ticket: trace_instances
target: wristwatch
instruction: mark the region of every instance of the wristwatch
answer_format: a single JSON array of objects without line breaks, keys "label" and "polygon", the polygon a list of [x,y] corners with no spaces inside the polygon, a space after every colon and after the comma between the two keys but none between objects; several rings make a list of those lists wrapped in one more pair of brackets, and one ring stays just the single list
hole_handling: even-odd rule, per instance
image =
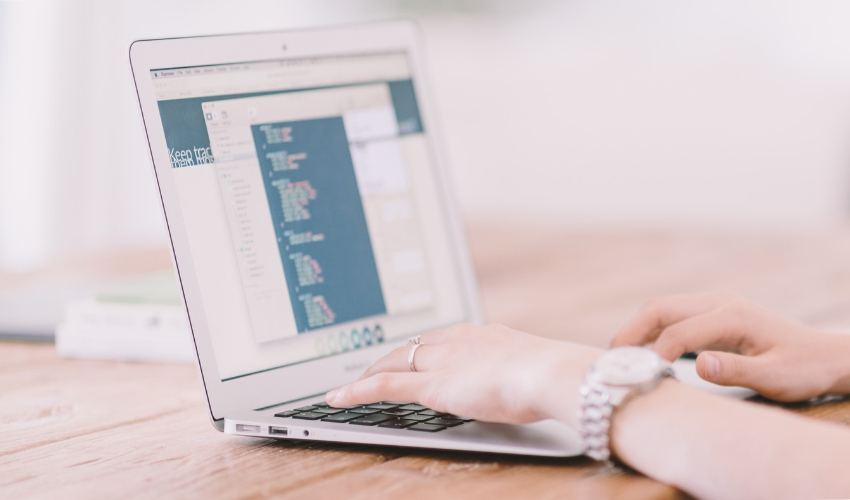
[{"label": "wristwatch", "polygon": [[580,388],[579,423],[586,455],[596,460],[611,463],[611,451],[609,445],[609,433],[611,418],[614,412],[636,396],[656,388],[664,378],[674,376],[672,365],[650,349],[639,347],[620,347],[605,352],[592,364]]}]

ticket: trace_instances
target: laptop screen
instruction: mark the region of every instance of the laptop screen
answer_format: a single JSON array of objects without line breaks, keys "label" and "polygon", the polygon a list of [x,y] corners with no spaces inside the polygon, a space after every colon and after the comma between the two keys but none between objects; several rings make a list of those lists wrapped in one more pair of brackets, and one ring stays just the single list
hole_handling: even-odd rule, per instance
[{"label": "laptop screen", "polygon": [[384,53],[349,56],[258,61],[210,66],[155,69],[151,71],[174,178],[220,376],[224,381],[352,350],[361,349],[461,321],[466,315],[457,262],[453,256],[442,195],[435,176],[406,53]]}]

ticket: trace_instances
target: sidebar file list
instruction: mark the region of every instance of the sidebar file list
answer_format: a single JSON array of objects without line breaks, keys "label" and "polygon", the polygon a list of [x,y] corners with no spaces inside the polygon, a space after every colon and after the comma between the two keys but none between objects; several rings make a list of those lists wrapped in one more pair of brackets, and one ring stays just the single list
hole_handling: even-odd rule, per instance
[{"label": "sidebar file list", "polygon": [[[250,129],[236,126],[228,119],[226,113],[214,113],[207,124],[221,192],[230,227],[235,252],[239,263],[240,271],[255,340],[260,343],[291,337],[297,335],[293,311],[287,306],[291,303],[272,225],[263,182],[256,159]],[[204,103],[211,106],[215,103]]]}]

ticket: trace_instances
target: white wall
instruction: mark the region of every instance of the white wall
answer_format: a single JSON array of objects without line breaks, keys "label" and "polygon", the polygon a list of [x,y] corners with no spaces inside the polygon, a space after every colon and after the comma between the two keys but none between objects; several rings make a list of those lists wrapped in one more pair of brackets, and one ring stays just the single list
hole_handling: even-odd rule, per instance
[{"label": "white wall", "polygon": [[507,15],[432,19],[426,25],[446,135],[467,217],[477,221],[505,220],[559,225],[653,227],[760,227],[828,225],[848,218],[850,203],[850,2],[550,2],[534,10]]},{"label": "white wall", "polygon": [[424,28],[443,129],[465,214],[472,222],[604,227],[762,227],[829,225],[847,219],[850,209],[850,4],[845,2],[673,2],[511,1],[419,2],[397,0],[329,1],[170,2],[158,0],[125,2],[0,3],[0,235],[0,266],[9,269],[31,269],[64,255],[114,248],[163,245],[165,238],[126,59],[128,43],[134,38],[272,29],[406,15],[419,19]]}]

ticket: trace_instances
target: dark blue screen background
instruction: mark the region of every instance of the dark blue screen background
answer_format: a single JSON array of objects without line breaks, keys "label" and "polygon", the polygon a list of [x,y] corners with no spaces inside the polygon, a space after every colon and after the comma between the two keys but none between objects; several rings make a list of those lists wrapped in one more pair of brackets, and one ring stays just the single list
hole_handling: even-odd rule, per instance
[{"label": "dark blue screen background", "polygon": [[[299,332],[333,324],[385,313],[385,305],[342,117],[316,119],[251,126],[260,164],[286,279]],[[280,189],[272,183],[287,178],[291,184],[307,180],[315,193],[315,198],[303,205],[309,213],[309,220],[285,221]],[[322,296],[335,315],[333,320],[322,325],[310,326],[305,302],[307,293],[313,297]],[[297,253],[307,255],[321,267],[321,282],[300,286],[296,264],[292,257]],[[306,158],[298,161],[298,169],[275,171],[267,153],[281,151],[294,155],[306,152]],[[277,129],[291,127],[291,142],[269,143],[265,129]],[[288,235],[308,233],[325,236],[322,240],[292,245]]]}]

